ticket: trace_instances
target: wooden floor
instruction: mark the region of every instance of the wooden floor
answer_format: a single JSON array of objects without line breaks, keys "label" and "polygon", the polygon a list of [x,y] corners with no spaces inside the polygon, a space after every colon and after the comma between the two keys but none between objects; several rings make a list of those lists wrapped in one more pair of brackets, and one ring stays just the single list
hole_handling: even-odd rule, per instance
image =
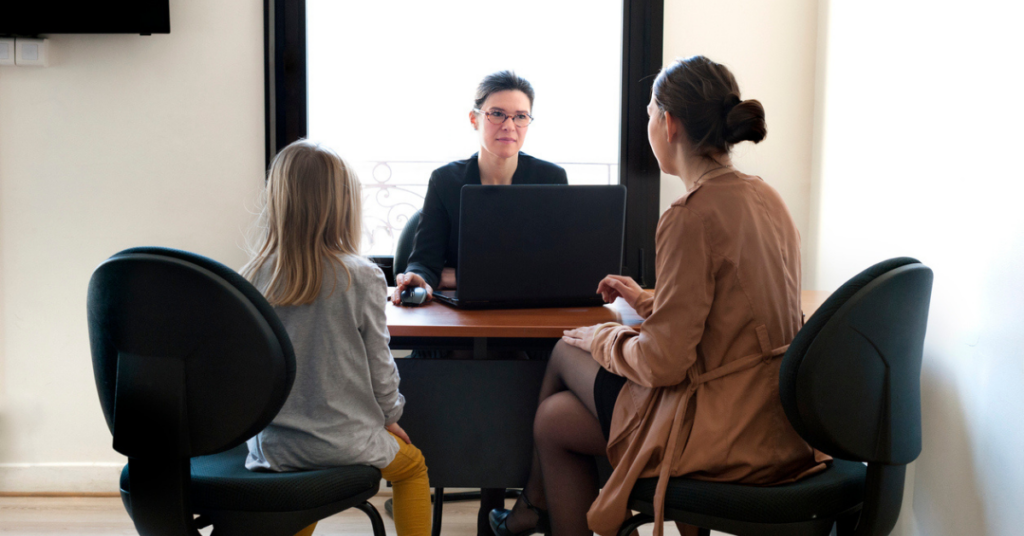
[{"label": "wooden floor", "polygon": [[[0,497],[0,532],[3,536],[86,535],[118,535],[133,536],[137,534],[131,521],[125,512],[119,498],[76,497]],[[478,502],[466,501],[446,504],[444,509],[442,535],[447,536],[475,536]],[[372,535],[368,519],[362,512],[353,509],[323,520],[318,526],[314,536],[340,536]],[[386,490],[370,501],[382,515],[389,535],[396,535],[393,522],[384,512],[384,502],[391,494]],[[679,536],[675,526],[671,523],[666,525],[665,536]],[[645,525],[640,531],[640,536],[652,536],[652,525]],[[514,500],[508,500],[506,507],[510,508]],[[210,528],[200,531],[209,536]]]}]

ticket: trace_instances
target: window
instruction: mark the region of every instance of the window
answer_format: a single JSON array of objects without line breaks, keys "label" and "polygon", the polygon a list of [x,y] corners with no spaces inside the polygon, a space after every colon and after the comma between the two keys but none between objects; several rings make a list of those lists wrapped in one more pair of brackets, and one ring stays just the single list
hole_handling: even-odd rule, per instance
[{"label": "window", "polygon": [[467,119],[477,83],[487,74],[509,68],[531,81],[537,93],[533,114],[536,118],[522,150],[564,166],[572,184],[627,184],[628,192],[625,273],[653,284],[653,236],[658,214],[659,173],[646,141],[646,111],[652,75],[661,65],[661,0],[601,0],[581,10],[577,2],[522,0],[514,6],[459,0],[438,3],[410,2],[338,2],[326,0],[267,0],[267,160],[287,143],[305,136],[335,147],[355,168],[364,184],[364,251],[375,257],[389,256],[407,217],[420,207],[431,170],[450,161],[466,158],[480,148]]}]

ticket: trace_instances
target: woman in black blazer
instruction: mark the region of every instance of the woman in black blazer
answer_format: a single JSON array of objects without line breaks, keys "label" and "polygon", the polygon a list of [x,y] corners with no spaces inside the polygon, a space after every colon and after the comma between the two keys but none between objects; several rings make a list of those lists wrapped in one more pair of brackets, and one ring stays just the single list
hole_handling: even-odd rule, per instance
[{"label": "woman in black blazer", "polygon": [[391,299],[395,305],[401,305],[399,295],[406,287],[424,287],[430,300],[434,289],[456,288],[455,270],[458,258],[458,237],[461,190],[463,185],[568,184],[564,168],[521,152],[532,117],[534,91],[529,82],[509,70],[488,75],[478,87],[474,108],[469,114],[470,121],[480,137],[480,151],[468,159],[452,162],[435,170],[430,179],[406,272],[395,276],[396,289]]}]

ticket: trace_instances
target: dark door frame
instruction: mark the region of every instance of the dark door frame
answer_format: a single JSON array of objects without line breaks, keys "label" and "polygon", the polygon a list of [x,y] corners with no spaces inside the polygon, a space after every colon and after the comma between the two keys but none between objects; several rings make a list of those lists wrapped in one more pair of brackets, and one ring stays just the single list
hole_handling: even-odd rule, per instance
[{"label": "dark door frame", "polygon": [[[620,152],[620,183],[627,187],[626,233],[624,245],[623,273],[632,276],[645,287],[653,287],[655,282],[655,233],[660,211],[660,169],[647,141],[647,123],[646,106],[650,98],[654,77],[662,65],[663,53],[664,0],[623,0],[623,31]],[[278,151],[293,141],[308,136],[308,102],[305,0],[264,0],[265,98],[265,149],[267,166]]]}]

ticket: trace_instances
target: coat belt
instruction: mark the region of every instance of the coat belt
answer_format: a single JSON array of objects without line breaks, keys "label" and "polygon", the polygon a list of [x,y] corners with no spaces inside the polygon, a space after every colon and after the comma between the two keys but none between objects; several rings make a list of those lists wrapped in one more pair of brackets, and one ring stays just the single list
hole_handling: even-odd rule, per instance
[{"label": "coat belt", "polygon": [[762,362],[767,362],[786,353],[789,344],[772,349],[766,326],[762,324],[756,330],[761,353],[746,356],[709,371],[698,374],[694,365],[687,372],[689,385],[675,413],[662,460],[654,497],[654,507],[655,515],[654,536],[663,536],[664,512],[664,502],[674,453],[684,416],[690,400],[703,384],[753,367]]}]

